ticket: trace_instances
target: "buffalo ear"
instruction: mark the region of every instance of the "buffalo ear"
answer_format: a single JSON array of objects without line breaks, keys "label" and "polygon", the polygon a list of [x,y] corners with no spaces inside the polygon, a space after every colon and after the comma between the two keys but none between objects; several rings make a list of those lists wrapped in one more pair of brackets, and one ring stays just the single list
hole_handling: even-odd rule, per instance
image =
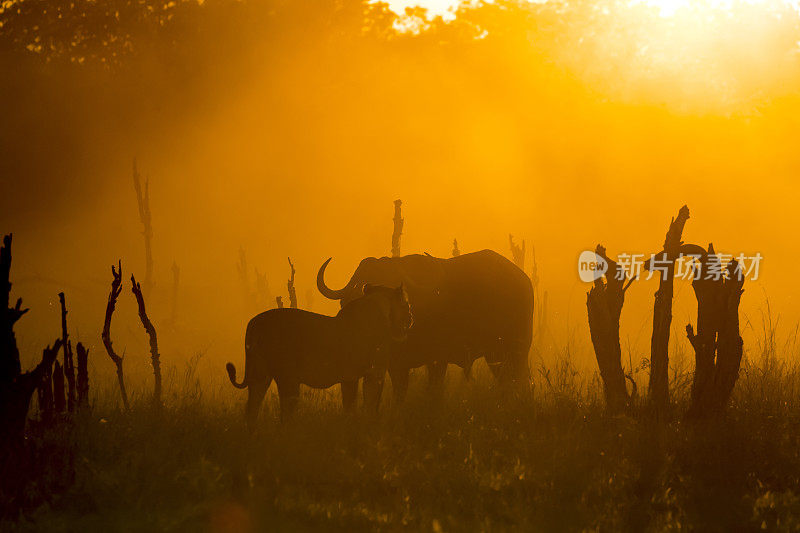
[{"label": "buffalo ear", "polygon": [[364,295],[366,295],[373,291],[375,288],[374,284],[366,283],[362,286],[362,291]]}]

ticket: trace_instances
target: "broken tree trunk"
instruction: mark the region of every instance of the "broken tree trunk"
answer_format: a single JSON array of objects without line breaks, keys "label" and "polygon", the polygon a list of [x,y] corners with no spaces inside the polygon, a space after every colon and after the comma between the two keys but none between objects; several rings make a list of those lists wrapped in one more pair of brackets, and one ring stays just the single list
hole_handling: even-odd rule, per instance
[{"label": "broken tree trunk", "polygon": [[296,309],[298,306],[296,291],[294,284],[295,276],[295,269],[293,264],[290,258],[287,258],[291,269],[290,277],[287,283],[287,287],[289,295],[290,307]]},{"label": "broken tree trunk", "polygon": [[283,308],[284,306],[281,296],[276,296],[276,303],[278,308]]},{"label": "broken tree trunk", "polygon": [[624,296],[634,278],[628,278],[621,267],[615,262],[609,259],[603,246],[598,245],[595,253],[606,261],[608,266],[605,276],[605,280],[601,277],[594,281],[594,285],[587,295],[587,305],[588,319],[591,338],[603,383],[607,409],[614,414],[626,409],[630,401],[626,386],[626,379],[621,362],[621,349],[619,337],[621,311],[624,303]]},{"label": "broken tree trunk", "polygon": [[[42,359],[34,370],[19,375],[10,388],[3,390],[0,394],[4,416],[0,430],[0,443],[4,446],[19,444],[22,440],[26,420],[31,398],[35,390],[41,386],[48,369],[52,368],[61,347],[59,338],[54,344],[52,348],[48,346],[43,352]],[[62,378],[62,400],[63,404],[63,376]]]},{"label": "broken tree trunk", "polygon": [[31,397],[52,365],[61,346],[61,339],[57,341],[53,347],[45,350],[41,361],[34,370],[22,374],[14,329],[14,325],[28,310],[22,308],[22,300],[18,299],[14,307],[9,307],[11,286],[10,279],[12,234],[4,236],[0,252],[0,418],[0,447],[6,450],[0,457],[11,458],[7,451],[23,444],[23,434]]},{"label": "broken tree trunk", "polygon": [[458,257],[461,253],[458,246],[457,239],[454,239],[453,242],[452,257]]},{"label": "broken tree trunk", "polygon": [[12,257],[11,252],[12,234],[4,236],[3,245],[0,249],[0,313],[4,313],[0,319],[0,386],[5,387],[14,381],[21,373],[21,368],[18,349],[14,332],[14,325],[29,309],[21,309],[22,299],[18,299],[14,307],[9,307],[11,287],[10,278],[10,272]]},{"label": "broken tree trunk", "polygon": [[512,254],[513,261],[520,269],[524,271],[525,256],[526,246],[524,238],[521,247],[516,244],[513,239],[513,235],[509,234],[509,243]]},{"label": "broken tree trunk", "polygon": [[145,179],[144,189],[142,189],[141,182],[141,177],[137,168],[136,160],[134,158],[133,165],[133,173],[134,187],[136,192],[139,216],[141,222],[143,226],[143,233],[145,248],[145,257],[146,263],[145,267],[144,292],[149,294],[153,284],[153,268],[152,245],[153,232],[149,199],[149,179]]},{"label": "broken tree trunk", "polygon": [[391,253],[392,257],[401,257],[401,248],[400,246],[404,220],[401,215],[401,211],[402,201],[399,199],[394,201],[394,214],[393,223],[392,244]]},{"label": "broken tree trunk", "polygon": [[77,407],[82,410],[88,406],[89,381],[88,374],[88,350],[84,347],[82,343],[78,342],[76,347],[77,357]]},{"label": "broken tree trunk", "polygon": [[69,340],[67,324],[67,312],[64,293],[60,291],[59,296],[61,311],[62,339],[63,355],[64,362],[63,367],[64,376],[66,380],[67,388],[67,409],[69,413],[74,412],[76,405],[75,372],[71,340]]},{"label": "broken tree trunk", "polygon": [[668,353],[670,332],[672,317],[673,285],[675,262],[680,255],[680,251],[682,234],[685,224],[689,217],[689,209],[685,204],[679,211],[677,217],[672,219],[665,240],[663,250],[648,261],[645,266],[649,270],[656,270],[659,274],[659,288],[655,295],[651,344],[649,394],[651,405],[659,412],[663,412],[669,404],[669,357]]},{"label": "broken tree trunk", "polygon": [[105,349],[115,366],[123,405],[125,410],[129,410],[129,406],[128,397],[125,385],[123,367],[123,357],[116,354],[112,346],[110,331],[111,321],[117,300],[122,290],[122,270],[120,261],[118,265],[119,270],[116,270],[112,264],[111,268],[113,277],[106,310],[102,335],[102,339]]},{"label": "broken tree trunk", "polygon": [[160,356],[158,351],[157,336],[156,331],[146,312],[144,300],[140,284],[136,281],[133,275],[131,277],[132,291],[137,300],[139,316],[144,328],[148,334],[151,354],[151,358],[154,374],[154,392],[153,401],[156,406],[161,406],[161,400],[162,382],[160,364]]},{"label": "broken tree trunk", "polygon": [[697,334],[689,323],[686,327],[687,336],[695,352],[696,367],[691,393],[691,403],[686,415],[687,419],[705,419],[722,414],[727,405],[737,379],[743,353],[743,343],[739,330],[739,307],[744,279],[741,268],[735,260],[729,262],[723,275],[713,275],[714,271],[722,274],[720,259],[714,252],[713,245],[709,245],[708,254],[700,258],[699,273],[692,283],[698,303]]}]

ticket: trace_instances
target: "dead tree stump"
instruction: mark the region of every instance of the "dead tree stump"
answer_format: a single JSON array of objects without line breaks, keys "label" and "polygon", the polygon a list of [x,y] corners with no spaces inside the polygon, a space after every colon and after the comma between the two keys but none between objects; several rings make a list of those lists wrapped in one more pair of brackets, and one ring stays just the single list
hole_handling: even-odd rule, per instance
[{"label": "dead tree stump", "polygon": [[14,329],[14,325],[28,310],[22,308],[22,299],[18,299],[14,307],[9,307],[11,287],[10,274],[12,259],[11,247],[12,243],[12,234],[4,236],[0,252],[0,418],[0,448],[6,450],[0,454],[4,465],[6,460],[13,460],[13,455],[8,451],[22,445],[25,425],[32,395],[40,385],[49,368],[51,368],[61,347],[61,340],[56,341],[53,347],[45,350],[41,361],[34,370],[22,374]]},{"label": "dead tree stump", "polygon": [[122,290],[122,269],[120,260],[117,271],[112,264],[111,270],[113,277],[105,314],[104,325],[102,333],[102,340],[106,351],[116,368],[116,372],[123,405],[125,410],[129,410],[129,406],[128,397],[125,385],[123,366],[123,356],[117,355],[112,346],[110,331],[111,321],[117,300]]},{"label": "dead tree stump", "polygon": [[394,212],[393,225],[392,242],[391,253],[392,257],[401,257],[401,238],[404,224],[404,220],[401,215],[401,211],[402,201],[399,199],[394,201]]},{"label": "dead tree stump", "polygon": [[132,291],[137,300],[139,317],[145,330],[148,334],[151,354],[151,362],[153,367],[154,377],[154,390],[153,403],[159,408],[162,404],[161,396],[162,388],[162,380],[156,330],[146,313],[144,298],[140,284],[136,281],[133,275],[131,277]]},{"label": "dead tree stump", "polygon": [[458,257],[461,253],[459,249],[457,239],[454,239],[453,242],[452,257]]},{"label": "dead tree stump", "polygon": [[606,261],[608,265],[605,280],[601,277],[594,281],[594,285],[587,295],[587,305],[588,319],[591,338],[603,383],[607,409],[613,413],[621,412],[629,405],[630,399],[626,386],[626,379],[621,362],[621,349],[619,336],[621,311],[624,303],[624,295],[634,279],[627,277],[622,268],[615,262],[609,259],[603,246],[598,245],[595,253]]},{"label": "dead tree stump", "polygon": [[651,405],[658,411],[663,413],[669,402],[669,356],[668,351],[670,330],[672,318],[673,286],[675,263],[680,254],[682,233],[686,222],[689,217],[689,208],[684,205],[679,211],[677,217],[672,219],[666,235],[663,251],[657,254],[645,263],[645,269],[659,271],[659,288],[655,295],[651,344],[649,395]]},{"label": "dead tree stump", "polygon": [[[698,303],[697,334],[690,323],[686,327],[687,336],[695,352],[696,367],[691,393],[691,403],[686,415],[687,419],[705,419],[721,415],[727,405],[737,379],[743,353],[743,343],[739,329],[739,307],[744,279],[741,268],[735,260],[730,261],[723,272],[720,259],[714,252],[713,245],[709,245],[708,254],[700,259],[699,272],[692,284]],[[714,272],[725,274],[708,276]]]}]

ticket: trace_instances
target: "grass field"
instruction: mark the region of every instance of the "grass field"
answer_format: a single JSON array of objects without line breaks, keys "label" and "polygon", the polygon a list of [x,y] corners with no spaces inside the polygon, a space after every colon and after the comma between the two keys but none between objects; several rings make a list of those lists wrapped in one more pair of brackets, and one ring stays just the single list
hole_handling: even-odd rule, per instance
[{"label": "grass field", "polygon": [[219,378],[199,379],[192,364],[170,374],[165,408],[158,412],[149,407],[143,389],[130,414],[119,410],[112,380],[96,391],[92,413],[42,434],[31,428],[31,446],[50,462],[50,473],[28,487],[32,500],[45,491],[47,502],[36,505],[20,520],[3,529],[69,531],[187,531],[410,530],[435,531],[516,530],[540,531],[737,530],[745,529],[796,530],[800,525],[800,374],[794,365],[778,362],[768,350],[745,363],[726,419],[692,427],[680,422],[687,383],[676,378],[674,412],[668,421],[656,422],[636,408],[630,416],[609,417],[604,412],[599,382],[564,361],[549,368],[533,368],[533,392],[524,398],[506,396],[496,390],[485,366],[479,366],[472,381],[465,382],[459,372],[450,371],[445,399],[438,403],[425,392],[424,372],[417,372],[407,402],[395,407],[387,393],[379,416],[340,412],[338,391],[305,392],[296,418],[282,426],[278,421],[273,388],[253,437],[244,431],[242,413],[244,395]]}]

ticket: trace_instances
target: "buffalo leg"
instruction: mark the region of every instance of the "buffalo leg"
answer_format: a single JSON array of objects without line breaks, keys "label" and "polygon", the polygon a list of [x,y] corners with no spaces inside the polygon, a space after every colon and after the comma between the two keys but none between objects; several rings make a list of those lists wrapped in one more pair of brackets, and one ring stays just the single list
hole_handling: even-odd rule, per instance
[{"label": "buffalo leg", "polygon": [[384,375],[367,375],[364,379],[364,384],[363,391],[365,407],[375,413],[378,413],[384,382]]},{"label": "buffalo leg", "polygon": [[248,386],[248,397],[246,409],[246,420],[248,428],[251,432],[254,430],[260,407],[267,390],[267,384],[262,380],[255,381]]},{"label": "buffalo leg", "polygon": [[281,422],[285,422],[291,417],[295,410],[299,399],[299,383],[294,381],[290,382],[282,381],[284,382],[278,382],[278,391],[280,403],[280,412]]},{"label": "buffalo leg", "polygon": [[405,368],[396,368],[390,370],[389,373],[392,384],[393,394],[396,405],[403,402],[407,393],[409,382],[409,369]]},{"label": "buffalo leg", "polygon": [[350,411],[354,408],[357,396],[358,380],[346,381],[341,383],[341,389],[343,410]]},{"label": "buffalo leg", "polygon": [[427,366],[429,382],[429,389],[433,392],[438,395],[442,394],[444,386],[444,381],[447,368],[447,362],[437,362],[432,363]]}]

